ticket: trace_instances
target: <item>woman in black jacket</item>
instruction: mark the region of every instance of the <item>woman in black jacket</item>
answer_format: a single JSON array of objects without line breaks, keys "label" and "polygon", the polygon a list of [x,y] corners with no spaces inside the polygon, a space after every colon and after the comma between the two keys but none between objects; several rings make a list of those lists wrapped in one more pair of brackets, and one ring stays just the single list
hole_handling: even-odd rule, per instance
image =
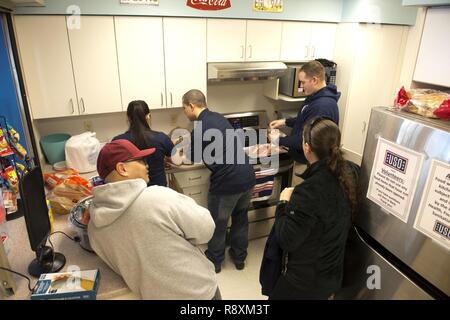
[{"label": "woman in black jacket", "polygon": [[282,261],[282,273],[277,281],[269,299],[329,299],[342,286],[344,250],[347,237],[351,224],[351,217],[357,206],[356,180],[350,164],[343,159],[342,152],[340,148],[340,132],[338,126],[328,118],[315,118],[306,125],[303,131],[303,147],[304,153],[309,163],[309,168],[300,176],[305,180],[294,188],[287,188],[281,193],[280,202],[277,207],[274,229],[274,234],[283,252]]}]

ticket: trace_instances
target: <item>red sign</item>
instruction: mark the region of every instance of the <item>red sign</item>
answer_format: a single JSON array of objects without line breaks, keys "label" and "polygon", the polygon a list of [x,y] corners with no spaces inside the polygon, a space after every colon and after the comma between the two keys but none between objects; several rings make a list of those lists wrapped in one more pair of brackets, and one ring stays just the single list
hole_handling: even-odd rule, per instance
[{"label": "red sign", "polygon": [[187,0],[187,1],[186,5],[193,8],[200,10],[221,10],[226,9],[231,7],[231,0]]}]

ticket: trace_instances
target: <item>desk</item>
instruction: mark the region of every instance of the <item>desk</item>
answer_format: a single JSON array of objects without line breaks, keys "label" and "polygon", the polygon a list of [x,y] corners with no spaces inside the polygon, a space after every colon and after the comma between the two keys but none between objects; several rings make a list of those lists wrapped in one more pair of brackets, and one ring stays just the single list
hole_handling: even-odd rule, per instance
[{"label": "desk", "polygon": [[[131,292],[121,277],[110,268],[96,255],[83,250],[79,245],[62,234],[55,234],[50,236],[56,252],[64,254],[66,258],[66,264],[60,272],[66,271],[68,266],[72,265],[76,265],[82,270],[99,269],[101,277],[97,299],[111,299],[130,296]],[[35,253],[31,250],[26,229],[24,218],[22,217],[8,222],[7,225],[9,232],[11,249],[8,258],[12,270],[16,271],[29,276],[27,269],[29,264],[35,257]],[[30,299],[30,293],[27,286],[27,279],[14,275],[17,287],[16,293],[7,299],[14,300]],[[68,215],[54,215],[54,231],[63,231],[72,237],[75,233],[68,224]],[[38,279],[32,278],[32,287]],[[132,295],[133,298],[137,298]]]}]

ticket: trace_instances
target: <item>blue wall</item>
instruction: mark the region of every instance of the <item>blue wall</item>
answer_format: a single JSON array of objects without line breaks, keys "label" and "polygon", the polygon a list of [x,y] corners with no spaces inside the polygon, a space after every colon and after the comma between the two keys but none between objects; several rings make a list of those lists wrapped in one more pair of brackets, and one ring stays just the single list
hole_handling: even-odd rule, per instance
[{"label": "blue wall", "polygon": [[340,20],[343,0],[284,0],[284,10],[280,13],[266,13],[253,11],[252,6],[254,0],[231,0],[231,8],[215,11],[206,11],[194,9],[186,6],[186,0],[160,0],[159,6],[145,5],[138,5],[120,4],[120,0],[45,0],[45,7],[29,7],[17,8],[15,13],[22,14],[66,14],[68,6],[75,5],[79,6],[81,10],[81,14],[102,15],[135,15],[178,16],[201,17],[215,17],[251,19],[303,20],[340,22]]},{"label": "blue wall", "polygon": [[[120,0],[45,0],[46,7],[27,7],[17,8],[15,13],[20,14],[69,14],[68,9],[73,4],[80,8],[81,14],[92,15],[134,15],[159,16],[215,17],[247,19],[260,19],[337,22],[374,22],[396,24],[414,25],[417,9],[413,7],[402,7],[402,0],[284,0],[284,10],[280,13],[270,13],[256,12],[252,10],[253,0],[231,0],[232,7],[224,10],[214,11],[207,11],[197,10],[186,6],[186,0],[160,0],[159,6],[120,4]],[[369,7],[369,12],[361,11],[363,6]]]},{"label": "blue wall", "polygon": [[406,7],[402,6],[401,0],[344,0],[343,6],[341,22],[361,22],[376,23],[395,24],[414,25],[417,13],[417,8],[413,7]]},{"label": "blue wall", "polygon": [[[4,16],[0,14],[0,115],[7,117],[8,122],[20,135],[20,144],[29,151],[25,138],[19,106],[17,98],[17,95],[11,70],[9,56],[5,40],[5,31],[3,27],[4,20]],[[2,127],[4,127],[3,119],[1,122]]]}]

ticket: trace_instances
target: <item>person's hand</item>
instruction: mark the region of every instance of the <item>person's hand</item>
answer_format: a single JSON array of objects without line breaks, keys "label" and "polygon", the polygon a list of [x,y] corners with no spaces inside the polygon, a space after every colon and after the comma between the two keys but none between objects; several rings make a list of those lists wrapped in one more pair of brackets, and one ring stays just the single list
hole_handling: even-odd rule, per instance
[{"label": "person's hand", "polygon": [[271,129],[268,135],[268,139],[270,143],[274,144],[278,143],[279,138],[282,137],[287,136],[284,133],[277,129],[273,129],[272,131]]},{"label": "person's hand", "polygon": [[280,201],[289,201],[293,192],[294,188],[295,187],[287,187],[281,192],[280,197]]},{"label": "person's hand", "polygon": [[280,120],[275,120],[271,122],[270,121],[269,128],[271,129],[275,129],[280,128],[284,126],[285,126],[286,120],[287,119],[278,119]]}]

